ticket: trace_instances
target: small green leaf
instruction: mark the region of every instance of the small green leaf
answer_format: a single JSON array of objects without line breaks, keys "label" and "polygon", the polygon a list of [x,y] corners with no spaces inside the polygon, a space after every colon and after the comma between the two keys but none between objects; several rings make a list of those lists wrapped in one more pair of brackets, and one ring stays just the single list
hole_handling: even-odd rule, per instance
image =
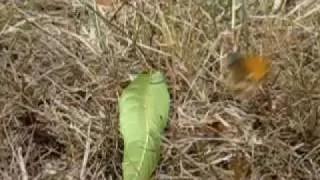
[{"label": "small green leaf", "polygon": [[122,167],[123,169],[123,180],[149,180],[159,161],[160,153],[161,138],[163,131],[167,124],[170,101],[168,89],[164,76],[159,72],[151,73],[141,74],[136,77],[123,92],[120,98],[120,129],[124,142],[124,155]]}]

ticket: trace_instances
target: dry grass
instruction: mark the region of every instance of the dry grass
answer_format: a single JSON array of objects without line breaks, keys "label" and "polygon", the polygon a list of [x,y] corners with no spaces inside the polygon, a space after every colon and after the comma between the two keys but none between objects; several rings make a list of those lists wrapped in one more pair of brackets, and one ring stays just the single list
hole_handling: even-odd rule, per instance
[{"label": "dry grass", "polygon": [[[1,61],[0,80],[1,84],[0,91],[0,179],[12,180],[21,179],[121,179],[122,142],[118,130],[117,98],[130,73],[152,69],[159,69],[165,73],[168,78],[172,101],[170,122],[165,135],[161,162],[156,173],[156,179],[196,179],[239,180],[242,175],[244,179],[279,180],[320,179],[320,124],[319,120],[320,104],[320,1],[310,0],[291,0],[277,12],[271,12],[272,1],[249,1],[248,6],[249,17],[248,22],[250,48],[263,53],[272,59],[273,71],[269,78],[255,97],[246,101],[235,100],[225,87],[222,80],[224,58],[232,48],[231,13],[231,1],[185,0],[173,1],[142,0],[123,2],[116,2],[111,6],[97,11],[76,0],[38,0],[22,1],[17,0],[8,2],[4,1],[0,4],[0,57]],[[237,14],[235,28],[239,32],[239,18]]]}]

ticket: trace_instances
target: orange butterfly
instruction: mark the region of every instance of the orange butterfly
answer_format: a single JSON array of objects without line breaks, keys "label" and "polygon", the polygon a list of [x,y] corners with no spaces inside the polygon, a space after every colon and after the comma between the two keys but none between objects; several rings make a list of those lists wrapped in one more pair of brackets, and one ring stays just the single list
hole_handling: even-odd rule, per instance
[{"label": "orange butterfly", "polygon": [[249,94],[253,90],[257,88],[259,84],[266,76],[269,73],[271,64],[267,58],[261,56],[255,55],[243,55],[237,52],[229,54],[227,66],[229,70],[229,75],[227,79],[227,83],[231,89],[235,91],[239,96],[245,96]]}]

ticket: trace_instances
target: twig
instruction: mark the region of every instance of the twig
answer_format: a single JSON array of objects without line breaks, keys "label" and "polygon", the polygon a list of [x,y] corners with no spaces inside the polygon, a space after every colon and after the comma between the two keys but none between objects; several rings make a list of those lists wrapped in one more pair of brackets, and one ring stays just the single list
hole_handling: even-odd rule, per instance
[{"label": "twig", "polygon": [[243,39],[245,47],[244,47],[246,52],[248,52],[249,42],[249,36],[248,23],[247,18],[248,20],[247,11],[247,7],[246,0],[242,0],[241,3],[242,1],[242,9],[241,7],[242,13],[242,18],[241,22],[242,20],[241,32],[242,30],[241,34],[243,37]]},{"label": "twig", "polygon": [[86,165],[87,164],[90,151],[90,135],[91,123],[91,119],[89,122],[87,133],[87,138],[86,142],[85,151],[84,153],[82,165],[80,173],[80,180],[84,180],[86,179],[85,175]]},{"label": "twig", "polygon": [[22,180],[28,180],[28,174],[26,170],[24,159],[23,159],[21,147],[18,148],[18,152],[17,156],[18,160],[22,175]]},{"label": "twig", "polygon": [[231,27],[233,35],[232,39],[233,43],[233,51],[237,51],[238,48],[237,43],[238,45],[236,38],[235,24],[236,18],[236,0],[232,0],[232,12]]}]

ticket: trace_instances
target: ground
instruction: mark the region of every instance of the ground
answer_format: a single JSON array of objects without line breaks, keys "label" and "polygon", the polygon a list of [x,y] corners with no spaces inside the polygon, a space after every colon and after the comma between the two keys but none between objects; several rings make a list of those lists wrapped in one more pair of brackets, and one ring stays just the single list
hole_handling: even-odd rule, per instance
[{"label": "ground", "polygon": [[[0,178],[8,180],[25,179],[121,179],[122,143],[118,122],[118,98],[129,79],[130,74],[153,69],[160,70],[167,77],[171,99],[170,119],[164,135],[160,161],[154,179],[190,179],[235,180],[246,179],[281,180],[320,179],[320,124],[319,120],[320,106],[320,1],[310,0],[287,0],[279,9],[272,7],[273,1],[259,0],[247,0],[247,21],[242,21],[240,2],[234,6],[236,14],[232,19],[232,2],[221,0],[170,0],[164,1],[150,0],[114,1],[106,7],[92,5],[92,1],[66,0],[9,0],[0,2],[0,84]],[[271,71],[252,98],[237,100],[228,89],[223,79],[225,59],[236,41],[241,48],[248,42],[250,50],[261,53],[272,61]],[[248,33],[244,35],[238,34],[245,27]],[[238,42],[233,37],[241,37]]]}]

